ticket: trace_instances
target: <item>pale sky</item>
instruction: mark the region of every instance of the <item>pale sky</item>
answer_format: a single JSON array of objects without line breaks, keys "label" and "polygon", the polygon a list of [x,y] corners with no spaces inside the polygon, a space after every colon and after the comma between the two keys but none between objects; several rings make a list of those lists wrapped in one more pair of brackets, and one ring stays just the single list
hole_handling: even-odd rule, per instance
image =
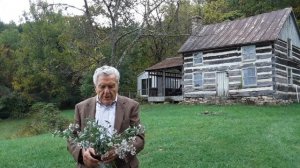
[{"label": "pale sky", "polygon": [[[5,23],[9,23],[12,20],[16,23],[18,24],[20,19],[21,18],[24,11],[28,12],[29,10],[29,0],[0,0],[0,20]],[[83,4],[83,0],[47,0],[48,3],[64,3],[69,4],[75,6],[79,8],[82,8]],[[78,14],[81,12],[77,11],[70,12],[73,13]],[[35,2],[35,0],[32,0],[32,2]]]}]

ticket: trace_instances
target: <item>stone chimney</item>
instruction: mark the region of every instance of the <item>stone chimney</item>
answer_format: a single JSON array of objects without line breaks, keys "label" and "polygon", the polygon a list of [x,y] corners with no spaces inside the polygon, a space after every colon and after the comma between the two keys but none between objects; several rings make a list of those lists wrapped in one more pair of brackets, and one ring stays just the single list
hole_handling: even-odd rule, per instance
[{"label": "stone chimney", "polygon": [[203,25],[203,21],[201,17],[199,16],[195,16],[191,18],[191,34],[195,34],[198,30],[201,30]]}]

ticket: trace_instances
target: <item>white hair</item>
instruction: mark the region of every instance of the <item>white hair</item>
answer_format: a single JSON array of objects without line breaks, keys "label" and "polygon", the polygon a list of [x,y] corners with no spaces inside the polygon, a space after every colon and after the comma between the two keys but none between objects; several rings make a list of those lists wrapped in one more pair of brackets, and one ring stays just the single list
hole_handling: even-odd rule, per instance
[{"label": "white hair", "polygon": [[109,66],[105,65],[101,67],[96,69],[93,76],[93,81],[95,86],[96,86],[98,77],[104,75],[115,75],[118,83],[119,83],[120,76],[119,71],[115,68],[111,66]]}]

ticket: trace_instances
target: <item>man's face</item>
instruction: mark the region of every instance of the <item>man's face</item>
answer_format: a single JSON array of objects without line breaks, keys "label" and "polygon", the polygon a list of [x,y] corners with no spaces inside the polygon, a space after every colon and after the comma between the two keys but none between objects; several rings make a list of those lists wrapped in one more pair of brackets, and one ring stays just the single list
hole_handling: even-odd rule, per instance
[{"label": "man's face", "polygon": [[115,101],[117,93],[118,93],[118,83],[115,75],[103,75],[98,77],[96,87],[95,89],[101,103],[105,105],[111,105],[113,101]]}]

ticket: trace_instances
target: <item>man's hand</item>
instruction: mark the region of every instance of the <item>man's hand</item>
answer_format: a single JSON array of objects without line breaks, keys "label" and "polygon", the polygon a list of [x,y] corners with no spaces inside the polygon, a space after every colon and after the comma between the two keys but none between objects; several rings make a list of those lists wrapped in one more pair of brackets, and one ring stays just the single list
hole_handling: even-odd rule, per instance
[{"label": "man's hand", "polygon": [[107,152],[107,156],[103,158],[102,159],[103,163],[106,163],[104,164],[109,163],[111,162],[117,158],[117,156],[114,149],[111,150]]},{"label": "man's hand", "polygon": [[82,153],[84,165],[87,167],[91,168],[99,166],[100,162],[100,161],[92,157],[91,154],[95,155],[95,152],[93,148],[90,148],[86,149],[82,149]]}]

